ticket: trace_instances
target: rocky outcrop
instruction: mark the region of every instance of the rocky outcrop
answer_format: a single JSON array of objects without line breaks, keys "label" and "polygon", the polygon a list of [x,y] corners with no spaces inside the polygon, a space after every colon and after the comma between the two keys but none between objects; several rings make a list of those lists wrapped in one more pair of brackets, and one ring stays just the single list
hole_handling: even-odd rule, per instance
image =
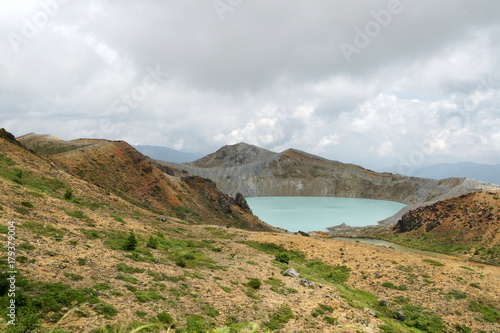
[{"label": "rocky outcrop", "polygon": [[236,205],[237,205],[244,211],[250,214],[254,214],[253,213],[248,203],[245,198],[241,193],[237,193],[235,198],[234,200]]}]

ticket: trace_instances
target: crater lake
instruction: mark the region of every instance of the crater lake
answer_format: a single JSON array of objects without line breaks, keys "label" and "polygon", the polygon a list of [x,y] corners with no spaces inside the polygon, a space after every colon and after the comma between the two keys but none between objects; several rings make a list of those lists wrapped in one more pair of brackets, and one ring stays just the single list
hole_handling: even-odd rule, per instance
[{"label": "crater lake", "polygon": [[378,221],[385,219],[395,214],[406,205],[401,203],[391,201],[367,199],[331,197],[280,197],[247,197],[246,199],[254,214],[263,221],[273,226],[283,228],[293,232],[302,231],[308,232],[313,231],[327,231],[327,228],[339,225],[344,223],[350,226],[361,226],[376,225]]}]

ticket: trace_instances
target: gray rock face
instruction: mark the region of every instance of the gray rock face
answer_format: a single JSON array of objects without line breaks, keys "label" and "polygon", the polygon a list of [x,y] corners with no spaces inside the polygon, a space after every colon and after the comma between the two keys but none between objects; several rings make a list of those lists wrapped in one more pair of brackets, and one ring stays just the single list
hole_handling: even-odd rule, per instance
[{"label": "gray rock face", "polygon": [[222,191],[233,197],[240,192],[244,197],[263,196],[326,196],[376,199],[400,202],[409,205],[384,223],[395,223],[406,211],[420,206],[478,190],[500,188],[500,186],[466,178],[451,178],[440,180],[412,177],[389,173],[378,173],[358,166],[325,159],[311,154],[292,149],[279,153],[275,153],[253,146],[242,143],[232,146],[226,146],[202,159],[188,164],[169,164],[193,174],[213,180]]}]

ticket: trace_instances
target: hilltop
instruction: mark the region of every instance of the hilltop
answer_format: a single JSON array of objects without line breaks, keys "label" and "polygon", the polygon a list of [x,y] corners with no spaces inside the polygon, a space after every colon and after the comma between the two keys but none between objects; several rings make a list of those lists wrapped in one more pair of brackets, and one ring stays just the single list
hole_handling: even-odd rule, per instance
[{"label": "hilltop", "polygon": [[[0,288],[0,327],[7,332],[40,331],[39,324],[48,329],[57,325],[60,332],[130,332],[133,327],[155,323],[164,325],[163,331],[188,332],[463,332],[475,331],[496,332],[500,329],[500,276],[498,267],[447,257],[437,258],[383,247],[331,239],[318,234],[306,236],[275,232],[244,230],[253,228],[251,215],[234,205],[229,213],[219,206],[214,183],[172,168],[159,168],[124,142],[101,140],[76,140],[86,146],[39,156],[8,134],[0,136],[0,237],[6,245],[10,224],[15,226],[16,250],[16,284],[17,318],[16,327],[5,328],[8,283],[6,279],[6,257],[2,261],[2,274]],[[293,277],[281,274],[288,268],[294,268],[301,276]],[[152,327],[149,331],[158,332],[162,329]],[[156,184],[161,190],[151,192]],[[58,139],[45,137],[46,142]]]}]

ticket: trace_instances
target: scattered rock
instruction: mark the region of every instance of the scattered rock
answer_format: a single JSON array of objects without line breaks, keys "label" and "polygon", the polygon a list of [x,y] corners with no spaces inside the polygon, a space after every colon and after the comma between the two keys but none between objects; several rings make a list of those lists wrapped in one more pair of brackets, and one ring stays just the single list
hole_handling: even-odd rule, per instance
[{"label": "scattered rock", "polygon": [[379,304],[382,306],[388,306],[388,301],[384,299],[382,299]]},{"label": "scattered rock", "polygon": [[166,222],[167,220],[165,216],[161,216],[157,219],[163,222]]},{"label": "scattered rock", "polygon": [[398,320],[403,321],[407,318],[406,317],[403,311],[398,311],[395,315],[395,318]]},{"label": "scattered rock", "polygon": [[282,273],[284,276],[288,276],[296,278],[297,278],[301,275],[293,268],[288,268],[288,269],[282,272]]},{"label": "scattered rock", "polygon": [[299,281],[300,284],[306,287],[313,287],[315,284],[314,283],[307,280],[307,279],[304,278]]}]

